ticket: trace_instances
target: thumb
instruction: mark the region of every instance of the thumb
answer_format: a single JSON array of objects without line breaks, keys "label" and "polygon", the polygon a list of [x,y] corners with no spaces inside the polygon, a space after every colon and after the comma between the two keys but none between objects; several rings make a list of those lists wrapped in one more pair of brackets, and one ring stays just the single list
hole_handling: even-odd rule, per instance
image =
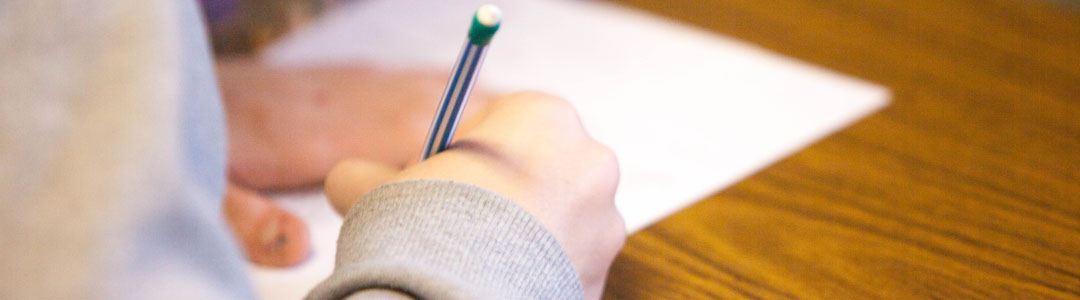
[{"label": "thumb", "polygon": [[332,205],[340,214],[345,215],[357,200],[401,171],[401,169],[390,165],[370,161],[351,159],[340,162],[331,169],[325,180],[325,192]]},{"label": "thumb", "polygon": [[260,265],[278,267],[286,267],[295,265],[303,261],[308,255],[311,250],[307,228],[303,221],[277,205],[268,198],[250,189],[229,183],[225,195],[223,212],[235,236],[240,242],[249,260]]}]

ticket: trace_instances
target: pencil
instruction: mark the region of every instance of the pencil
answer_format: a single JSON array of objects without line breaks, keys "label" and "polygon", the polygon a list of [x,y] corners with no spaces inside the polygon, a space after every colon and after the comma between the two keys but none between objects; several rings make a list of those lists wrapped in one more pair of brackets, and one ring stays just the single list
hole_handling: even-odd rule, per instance
[{"label": "pencil", "polygon": [[446,149],[453,139],[457,127],[465,108],[469,96],[478,76],[480,66],[485,56],[488,45],[501,23],[501,12],[496,6],[488,4],[480,7],[475,13],[469,30],[467,39],[461,51],[459,58],[454,67],[431,125],[427,139],[421,153],[421,161]]}]

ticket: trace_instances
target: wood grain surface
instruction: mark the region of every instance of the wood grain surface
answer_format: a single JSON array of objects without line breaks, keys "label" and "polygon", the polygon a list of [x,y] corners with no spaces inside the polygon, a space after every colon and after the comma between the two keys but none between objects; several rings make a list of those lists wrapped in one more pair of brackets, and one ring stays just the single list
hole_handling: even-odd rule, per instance
[{"label": "wood grain surface", "polygon": [[605,299],[813,298],[836,299],[969,299],[1047,299],[1080,298],[1080,12],[1073,5],[1035,0],[635,0],[618,2],[753,43],[773,51],[891,87],[895,97],[889,108],[839,132],[733,186],[630,237],[611,270]]}]

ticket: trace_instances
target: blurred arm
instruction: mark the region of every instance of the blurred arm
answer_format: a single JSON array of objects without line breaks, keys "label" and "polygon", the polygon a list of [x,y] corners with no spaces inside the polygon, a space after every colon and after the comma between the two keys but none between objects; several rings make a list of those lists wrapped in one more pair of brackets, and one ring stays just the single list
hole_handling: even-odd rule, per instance
[{"label": "blurred arm", "polygon": [[223,299],[252,298],[239,252],[224,228],[220,209],[225,180],[224,124],[209,51],[196,2],[123,0],[82,2],[52,1],[8,1],[0,5],[0,102],[0,208],[0,266],[0,299]]}]

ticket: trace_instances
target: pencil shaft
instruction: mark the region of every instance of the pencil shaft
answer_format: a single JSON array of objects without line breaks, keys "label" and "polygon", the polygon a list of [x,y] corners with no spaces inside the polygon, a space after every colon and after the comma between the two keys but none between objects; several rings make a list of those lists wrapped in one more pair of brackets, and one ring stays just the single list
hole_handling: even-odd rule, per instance
[{"label": "pencil shaft", "polygon": [[421,161],[446,149],[453,139],[457,127],[465,108],[473,86],[479,73],[479,69],[486,53],[487,45],[475,45],[469,41],[466,41],[441,100],[429,131],[429,134],[421,153]]}]

